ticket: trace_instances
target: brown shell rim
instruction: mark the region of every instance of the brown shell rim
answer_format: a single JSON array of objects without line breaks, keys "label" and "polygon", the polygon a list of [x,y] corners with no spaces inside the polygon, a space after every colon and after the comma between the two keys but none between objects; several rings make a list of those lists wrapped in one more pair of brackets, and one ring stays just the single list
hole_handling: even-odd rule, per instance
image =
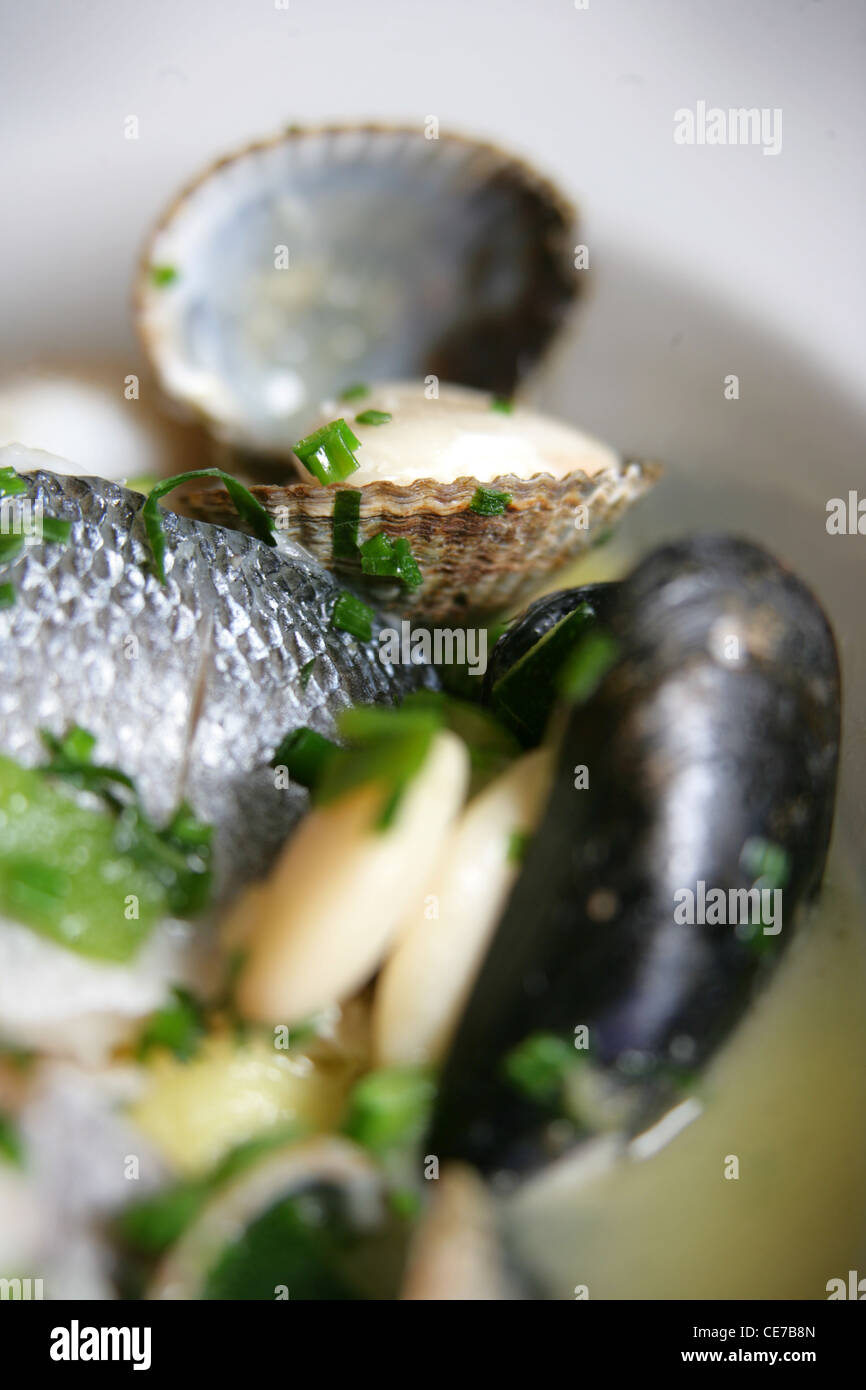
[{"label": "brown shell rim", "polygon": [[[618,473],[607,467],[592,475],[578,469],[560,476],[540,471],[527,479],[506,473],[486,482],[464,476],[446,483],[427,478],[416,479],[410,484],[398,484],[384,479],[354,486],[348,480],[325,487],[304,482],[254,484],[249,487],[252,494],[265,505],[281,505],[274,493],[307,502],[320,503],[322,519],[330,519],[334,506],[327,500],[337,491],[361,491],[364,510],[378,502],[383,513],[426,512],[443,515],[466,508],[478,488],[510,493],[511,501],[502,516],[531,509],[541,499],[546,501],[575,486],[622,482],[628,483],[627,470],[636,467],[640,470],[640,480],[649,485],[661,476],[664,467],[658,460],[625,459]],[[223,486],[187,494],[186,501],[193,507],[211,507],[217,501],[224,510],[235,510],[227,491]],[[306,514],[315,515],[318,509],[312,506]],[[416,505],[419,497],[425,501],[422,509]]]},{"label": "brown shell rim", "polygon": [[[313,125],[291,124],[273,135],[248,142],[229,153],[211,161],[197,174],[184,183],[149,229],[136,262],[131,293],[131,310],[135,331],[150,366],[154,369],[161,384],[158,361],[151,334],[144,324],[143,311],[148,272],[151,264],[150,250],[159,233],[172,222],[193,194],[224,167],[292,140],[308,136],[333,136],[355,133],[365,135],[418,135],[420,127],[409,122],[392,124],[386,122],[368,121],[355,124],[325,122]],[[534,190],[555,209],[565,227],[572,227],[578,219],[579,209],[548,177],[538,171],[523,157],[507,152],[492,141],[477,138],[460,131],[441,131],[438,139],[460,144],[499,160],[503,169],[513,173],[516,179]],[[207,413],[160,387],[171,400],[180,403],[189,414],[208,425]],[[554,332],[533,365],[533,371],[545,360],[558,334]],[[578,289],[576,285],[571,299],[577,298]]]}]

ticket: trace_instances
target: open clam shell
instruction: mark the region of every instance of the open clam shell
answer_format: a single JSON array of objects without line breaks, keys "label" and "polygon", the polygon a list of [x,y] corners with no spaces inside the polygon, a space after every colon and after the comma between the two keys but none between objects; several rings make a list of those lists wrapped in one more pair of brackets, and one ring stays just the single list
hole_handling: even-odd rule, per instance
[{"label": "open clam shell", "polygon": [[[372,408],[391,417],[382,425],[365,424],[350,414],[351,428],[361,442],[356,456],[360,466],[344,483],[323,487],[311,480],[253,487],[253,492],[275,520],[278,529],[330,568],[345,568],[334,562],[332,524],[336,492],[344,489],[360,491],[359,543],[383,532],[392,540],[406,538],[424,579],[415,590],[362,575],[357,565],[353,576],[378,604],[435,622],[496,613],[520,604],[543,578],[598,541],[628,505],[648,489],[662,470],[653,462],[624,461],[614,450],[576,429],[516,405],[502,412],[487,395],[459,387],[442,387],[437,398],[427,400],[422,383],[397,383],[370,390],[350,407],[362,416]],[[227,491],[219,488],[188,497],[185,507],[195,517],[237,527],[239,520]],[[479,489],[506,496],[498,515],[477,510]],[[324,420],[351,408],[332,400],[320,412]]]},{"label": "open clam shell", "polygon": [[574,215],[571,205],[529,166],[487,144],[435,131],[425,128],[294,128],[217,162],[176,197],[147,243],[135,288],[138,328],[164,393],[207,424],[217,438],[258,459],[283,459],[320,399],[354,381],[430,375],[509,395],[545,348],[577,292],[580,277],[573,271]]}]

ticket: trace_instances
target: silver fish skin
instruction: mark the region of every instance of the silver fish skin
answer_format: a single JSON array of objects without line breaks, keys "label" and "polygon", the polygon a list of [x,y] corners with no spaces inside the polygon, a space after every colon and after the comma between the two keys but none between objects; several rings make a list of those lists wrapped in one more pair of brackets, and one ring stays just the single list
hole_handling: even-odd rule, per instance
[{"label": "silver fish skin", "polygon": [[436,684],[431,669],[394,667],[379,660],[376,621],[373,640],[365,644],[331,626],[331,612],[342,585],[299,549],[275,548],[235,531],[164,513],[166,584],[156,578],[141,516],[142,496],[105,480],[61,475],[48,471],[52,456],[15,445],[0,451],[0,467],[11,465],[24,477],[30,502],[42,501],[44,514],[73,522],[69,543],[28,543],[0,576],[15,586],[18,601],[0,615],[0,751],[31,765],[46,758],[39,730],[62,734],[75,723],[97,735],[96,758],[133,776],[148,814],[161,824],[184,797],[215,828],[213,865],[220,899],[263,873],[308,802],[302,788],[277,789],[269,762],[283,736],[304,724],[333,737],[337,714],[352,703],[393,703],[418,685]]}]

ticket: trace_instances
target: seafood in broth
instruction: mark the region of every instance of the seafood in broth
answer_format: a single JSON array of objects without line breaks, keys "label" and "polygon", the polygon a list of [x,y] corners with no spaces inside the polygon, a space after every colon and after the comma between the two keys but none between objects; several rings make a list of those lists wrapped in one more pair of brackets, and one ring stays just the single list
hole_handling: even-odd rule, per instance
[{"label": "seafood in broth", "polygon": [[[672,1122],[665,1143],[676,1152],[682,1101],[759,1017],[820,891],[834,814],[842,695],[833,627],[807,584],[765,549],[732,535],[687,535],[648,553],[625,577],[551,590],[552,576],[595,547],[656,482],[662,470],[528,404],[523,391],[577,301],[572,205],[536,170],[482,142],[395,127],[292,129],[216,163],[178,195],[149,237],[135,283],[135,320],[160,392],[197,426],[179,476],[161,454],[147,479],[110,482],[17,443],[0,450],[0,1274],[41,1274],[47,1298],[402,1299],[567,1297],[579,1188]],[[471,631],[480,658],[464,672],[453,653]],[[104,466],[113,479],[134,471],[121,456]],[[139,1182],[119,1178],[133,1153]]]}]

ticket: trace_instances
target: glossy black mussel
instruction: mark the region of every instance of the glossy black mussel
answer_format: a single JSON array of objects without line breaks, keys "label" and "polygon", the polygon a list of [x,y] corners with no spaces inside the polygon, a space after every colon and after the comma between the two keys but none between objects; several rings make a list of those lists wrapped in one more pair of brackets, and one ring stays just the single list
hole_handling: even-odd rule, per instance
[{"label": "glossy black mussel", "polygon": [[527,607],[498,639],[492,651],[485,676],[482,699],[525,746],[533,746],[541,740],[552,709],[558,697],[558,681],[563,664],[582,637],[610,614],[618,586],[614,583],[596,583],[557,591],[542,597]]},{"label": "glossy black mussel", "polygon": [[625,1101],[626,1128],[684,1071],[700,1067],[742,1013],[795,929],[798,908],[819,888],[833,817],[840,721],[839,672],[833,635],[817,600],[800,580],[759,547],[738,539],[708,535],[668,545],[649,556],[613,594],[605,630],[593,630],[572,662],[595,670],[594,693],[576,668],[571,684],[586,697],[570,711],[558,754],[558,770],[547,807],[468,1004],[445,1068],[427,1152],[470,1160],[483,1170],[521,1169],[594,1129],[594,1122],[562,1102],[576,1091],[573,1077],[591,1074]]}]

